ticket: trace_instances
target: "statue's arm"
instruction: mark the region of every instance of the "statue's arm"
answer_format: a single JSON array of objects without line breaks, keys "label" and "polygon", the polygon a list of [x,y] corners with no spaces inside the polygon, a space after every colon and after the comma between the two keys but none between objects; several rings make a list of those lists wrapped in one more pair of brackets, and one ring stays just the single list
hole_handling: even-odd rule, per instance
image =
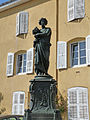
[{"label": "statue's arm", "polygon": [[39,33],[38,33],[34,36],[39,36],[44,37],[42,36],[47,36],[51,35],[51,29],[49,28],[47,29],[43,32]]}]

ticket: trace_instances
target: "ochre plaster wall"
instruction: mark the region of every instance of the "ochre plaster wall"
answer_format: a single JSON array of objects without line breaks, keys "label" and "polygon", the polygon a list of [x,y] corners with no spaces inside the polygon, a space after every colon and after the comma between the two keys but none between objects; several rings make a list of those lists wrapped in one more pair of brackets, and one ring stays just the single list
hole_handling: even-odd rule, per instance
[{"label": "ochre plaster wall", "polygon": [[[67,0],[58,0],[58,41],[66,41],[68,45],[67,53],[68,55],[68,68],[63,70],[59,70],[57,71],[58,81],[58,87],[59,93],[60,91],[63,95],[67,96],[67,94],[68,88],[77,87],[84,87],[88,88],[88,93],[89,109],[89,115],[90,113],[90,66],[85,66],[81,67],[73,68],[70,67],[70,43],[77,41],[84,40],[85,40],[85,39],[89,34],[90,36],[90,10],[89,8],[90,4],[89,0],[85,0],[85,17],[82,19],[75,20],[71,22],[67,22]],[[67,120],[67,116],[66,119]]]},{"label": "ochre plaster wall", "polygon": [[[56,1],[54,0],[31,0],[31,1],[16,7],[0,13],[0,62],[1,60],[0,69],[0,91],[3,95],[3,99],[0,105],[1,106],[6,108],[6,112],[5,110],[4,114],[11,114],[12,108],[12,102],[13,92],[18,91],[24,91],[25,93],[25,108],[29,107],[28,106],[28,97],[29,85],[29,81],[34,78],[35,73],[27,75],[18,75],[17,76],[14,71],[14,74],[12,77],[8,77],[6,76],[7,58],[7,54],[10,52],[15,53],[15,57],[19,50],[20,51],[26,51],[31,48],[33,47],[33,42],[34,38],[32,34],[32,31],[36,26],[40,28],[40,27],[38,24],[39,19],[42,17],[43,17],[47,18],[48,22],[48,25],[52,30],[51,44],[52,44],[50,51],[50,61],[49,74],[56,78]],[[19,11],[25,11],[29,12],[29,25],[28,34],[26,35],[21,35],[17,37],[16,36],[16,16]],[[14,70],[15,72],[15,64],[14,66]]]}]

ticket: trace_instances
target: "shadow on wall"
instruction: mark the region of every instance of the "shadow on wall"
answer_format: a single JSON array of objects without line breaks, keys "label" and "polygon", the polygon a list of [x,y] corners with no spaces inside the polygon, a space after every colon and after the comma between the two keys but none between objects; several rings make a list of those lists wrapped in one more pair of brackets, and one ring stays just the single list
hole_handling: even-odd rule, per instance
[{"label": "shadow on wall", "polygon": [[46,2],[52,1],[50,0],[38,0],[40,1],[36,0],[34,1],[36,2],[32,2],[32,0],[31,1],[30,3],[30,1],[26,3],[24,3],[25,5],[23,8],[23,4],[18,7],[18,6],[13,8],[12,10],[10,9],[4,11],[4,14],[2,14],[3,12],[0,13],[0,18],[6,17],[19,12],[26,10],[29,8],[31,8],[37,6]]},{"label": "shadow on wall", "polygon": [[2,93],[0,91],[0,114],[1,114],[6,111],[6,108],[5,107],[1,107],[1,103],[4,98],[3,97]]},{"label": "shadow on wall", "polygon": [[60,115],[61,113],[62,120],[67,120],[67,119],[68,114],[67,116],[68,111],[67,113],[68,109],[68,99],[66,95],[64,94],[66,93],[65,90],[61,93],[58,88],[58,95],[56,97],[56,108],[60,110]]}]

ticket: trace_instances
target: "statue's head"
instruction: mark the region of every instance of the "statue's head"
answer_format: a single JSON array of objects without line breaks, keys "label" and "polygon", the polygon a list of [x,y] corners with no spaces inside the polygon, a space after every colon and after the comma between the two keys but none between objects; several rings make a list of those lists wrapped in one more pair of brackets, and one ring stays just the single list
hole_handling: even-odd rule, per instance
[{"label": "statue's head", "polygon": [[46,26],[48,22],[46,18],[41,18],[39,21],[39,25],[45,26],[45,24]]}]

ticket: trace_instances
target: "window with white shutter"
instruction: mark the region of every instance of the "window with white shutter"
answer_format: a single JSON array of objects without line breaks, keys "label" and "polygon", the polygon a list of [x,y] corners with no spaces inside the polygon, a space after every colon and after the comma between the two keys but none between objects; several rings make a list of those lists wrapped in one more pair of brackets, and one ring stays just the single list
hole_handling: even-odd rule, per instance
[{"label": "window with white shutter", "polygon": [[89,34],[86,38],[86,57],[87,59],[86,58],[87,64],[88,65],[90,65],[90,36]]},{"label": "window with white shutter", "polygon": [[74,87],[76,88],[72,88],[68,89],[68,120],[89,120],[88,104],[88,89],[87,88],[79,87]]},{"label": "window with white shutter", "polygon": [[68,7],[67,6],[68,10],[68,21],[71,21],[78,18],[83,18],[85,15],[85,1],[83,0],[68,0],[68,5],[67,3]]},{"label": "window with white shutter", "polygon": [[71,67],[76,67],[86,65],[86,42],[84,39],[83,41],[75,42],[71,44],[71,57],[70,55],[71,59]]},{"label": "window with white shutter", "polygon": [[25,53],[20,53],[22,54],[18,54],[17,56],[17,60],[16,64],[17,62],[16,71],[17,74],[21,74],[26,73],[26,63],[27,59],[25,58],[27,58],[27,54]]},{"label": "window with white shutter", "polygon": [[13,70],[14,58],[14,53],[8,53],[7,62],[7,76],[12,76],[13,74]]},{"label": "window with white shutter", "polygon": [[25,92],[17,91],[18,92],[14,92],[13,95],[13,99],[12,110],[12,114],[15,115],[24,115],[24,110],[25,96]]},{"label": "window with white shutter", "polygon": [[28,49],[26,53],[22,53],[17,55],[17,59],[15,60],[17,60],[16,64],[17,62],[16,67],[16,71],[17,75],[24,74],[28,73],[26,74],[33,73],[33,56],[34,52],[33,54],[33,48],[30,48],[29,51]]},{"label": "window with white shutter", "polygon": [[18,13],[18,15],[16,17],[16,36],[20,34],[24,34],[28,33],[28,12],[22,12]]},{"label": "window with white shutter", "polygon": [[32,48],[28,50],[27,53],[27,58],[26,71],[28,73],[33,73],[33,48]]},{"label": "window with white shutter", "polygon": [[67,68],[67,43],[62,41],[58,41],[57,44],[57,69],[63,69]]}]

